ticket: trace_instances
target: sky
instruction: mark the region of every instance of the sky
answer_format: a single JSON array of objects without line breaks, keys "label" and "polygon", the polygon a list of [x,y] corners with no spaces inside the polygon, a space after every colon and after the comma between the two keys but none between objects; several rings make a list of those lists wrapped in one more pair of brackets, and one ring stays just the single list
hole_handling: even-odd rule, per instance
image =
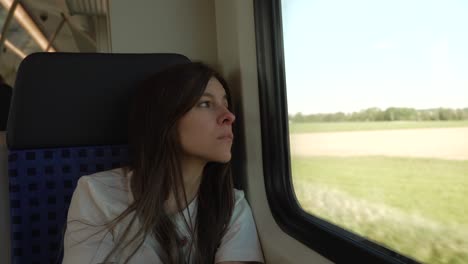
[{"label": "sky", "polygon": [[304,114],[343,112],[349,113],[372,107],[384,109],[391,107],[408,107],[423,109],[440,107],[457,108],[468,107],[468,1],[463,0],[287,0],[282,0],[282,12],[288,107],[289,114],[300,112]]}]

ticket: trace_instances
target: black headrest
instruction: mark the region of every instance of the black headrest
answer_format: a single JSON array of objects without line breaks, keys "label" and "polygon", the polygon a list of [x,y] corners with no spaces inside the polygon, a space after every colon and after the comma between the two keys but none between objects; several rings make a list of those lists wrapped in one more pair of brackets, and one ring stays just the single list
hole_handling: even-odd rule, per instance
[{"label": "black headrest", "polygon": [[138,84],[152,74],[170,65],[186,63],[190,60],[181,54],[113,54],[91,53],[35,53],[24,59],[19,68],[13,94],[7,131],[7,142],[9,149],[30,149],[75,146],[125,144],[127,140],[127,116],[130,96]]},{"label": "black headrest", "polygon": [[12,93],[12,87],[4,83],[0,83],[0,131],[5,131],[6,129],[7,122],[10,104]]}]

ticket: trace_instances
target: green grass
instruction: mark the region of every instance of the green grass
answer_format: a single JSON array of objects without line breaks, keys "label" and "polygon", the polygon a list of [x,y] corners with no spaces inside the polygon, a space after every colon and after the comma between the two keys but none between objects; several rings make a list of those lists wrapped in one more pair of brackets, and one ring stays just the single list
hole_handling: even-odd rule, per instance
[{"label": "green grass", "polygon": [[432,159],[375,157],[320,157],[310,158],[294,158],[292,162],[294,179],[301,179],[313,183],[335,187],[355,197],[386,204],[390,206],[399,208],[407,212],[418,212],[428,217],[447,223],[468,223],[468,214],[465,210],[468,202],[468,161],[456,161]]},{"label": "green grass", "polygon": [[329,132],[354,131],[375,130],[409,129],[422,128],[438,128],[461,127],[468,127],[468,121],[396,121],[390,122],[387,121],[383,122],[339,122],[295,123],[289,123],[289,130],[291,134],[296,133],[306,133]]},{"label": "green grass", "polygon": [[297,197],[302,207],[307,211],[391,248],[424,262],[433,263],[468,263],[468,212],[465,207],[468,202],[468,161],[456,161],[432,159],[376,157],[316,157],[300,158],[294,157],[292,161],[293,179]]}]

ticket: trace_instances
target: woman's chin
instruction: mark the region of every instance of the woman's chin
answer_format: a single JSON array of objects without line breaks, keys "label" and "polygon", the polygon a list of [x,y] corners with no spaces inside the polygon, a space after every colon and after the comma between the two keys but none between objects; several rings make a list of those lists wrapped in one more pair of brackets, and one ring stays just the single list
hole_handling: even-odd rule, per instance
[{"label": "woman's chin", "polygon": [[223,163],[228,163],[231,159],[231,155],[232,157],[231,153],[226,154],[222,155],[221,155],[217,157],[214,159],[213,160],[214,162]]}]

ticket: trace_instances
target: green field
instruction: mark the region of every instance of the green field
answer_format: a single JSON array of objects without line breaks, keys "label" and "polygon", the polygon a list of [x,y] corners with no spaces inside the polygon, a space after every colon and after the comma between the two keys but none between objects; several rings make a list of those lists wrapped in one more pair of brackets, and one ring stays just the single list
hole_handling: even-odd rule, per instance
[{"label": "green field", "polygon": [[291,134],[296,133],[306,133],[329,132],[354,131],[377,130],[407,129],[424,128],[439,128],[462,127],[468,127],[468,121],[395,121],[391,122],[328,122],[306,123],[289,123],[289,130]]},{"label": "green field", "polygon": [[292,158],[293,181],[298,199],[302,207],[309,212],[379,243],[425,263],[468,263],[468,213],[466,204],[468,203],[468,161],[457,161],[415,158],[365,157],[308,157],[308,158]]}]

